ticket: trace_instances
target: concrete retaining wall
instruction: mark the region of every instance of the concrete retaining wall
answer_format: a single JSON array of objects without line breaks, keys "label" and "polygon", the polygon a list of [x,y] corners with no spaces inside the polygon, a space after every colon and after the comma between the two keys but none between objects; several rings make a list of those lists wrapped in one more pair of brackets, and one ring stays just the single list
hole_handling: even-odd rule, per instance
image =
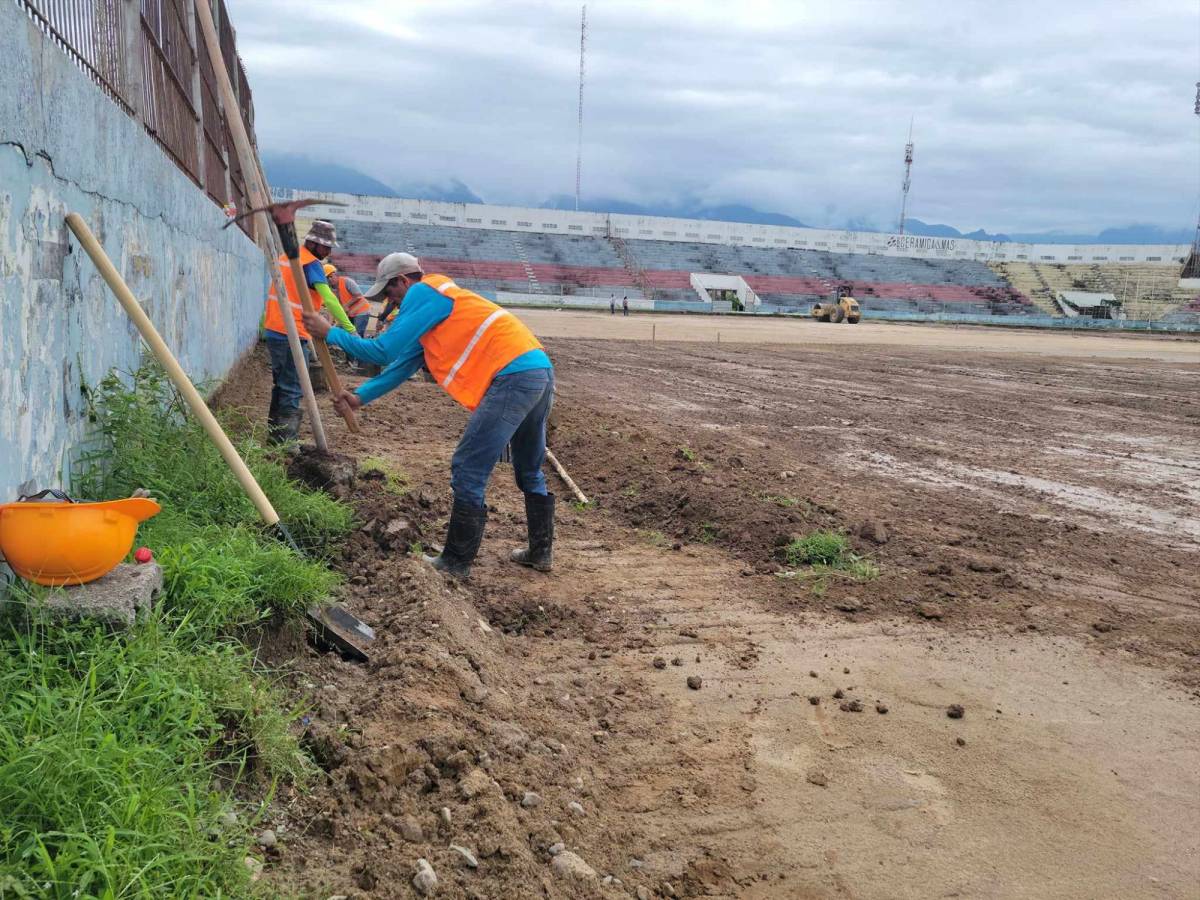
[{"label": "concrete retaining wall", "polygon": [[238,228],[223,230],[225,215],[166,155],[145,130],[103,95],[63,53],[35,29],[15,4],[0,2],[0,55],[6,75],[0,79],[0,501],[14,500],[21,486],[56,487],[68,481],[72,462],[88,435],[83,386],[97,383],[112,369],[131,371],[139,366],[144,349],[134,328],[62,221],[68,211],[78,212],[86,219],[190,376],[199,382],[220,379],[255,342],[267,278],[263,256]]}]

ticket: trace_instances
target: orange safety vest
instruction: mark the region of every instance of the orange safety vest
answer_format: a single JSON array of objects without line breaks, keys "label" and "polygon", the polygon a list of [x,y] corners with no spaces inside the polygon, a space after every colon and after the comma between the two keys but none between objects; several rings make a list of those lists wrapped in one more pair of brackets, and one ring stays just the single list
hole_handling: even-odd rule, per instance
[{"label": "orange safety vest", "polygon": [[361,294],[352,294],[349,290],[344,276],[336,275],[337,283],[337,294],[347,316],[352,319],[357,316],[370,312],[370,304],[366,297]]},{"label": "orange safety vest", "polygon": [[543,347],[523,323],[507,310],[468,290],[458,287],[448,276],[432,274],[423,277],[422,281],[453,301],[453,309],[449,317],[424,334],[420,339],[427,367],[434,379],[457,401],[470,410],[477,408],[497,372],[526,352]]},{"label": "orange safety vest", "polygon": [[[302,315],[303,309],[293,278],[289,261],[286,255],[281,254],[278,261],[300,340],[310,340],[310,335],[303,324]],[[274,282],[272,280],[267,299],[264,326],[267,330],[286,335],[287,330],[276,300]],[[301,247],[299,260],[302,268],[315,261],[316,257],[306,247]],[[323,301],[319,293],[310,289],[309,293],[315,311],[323,307]]]}]

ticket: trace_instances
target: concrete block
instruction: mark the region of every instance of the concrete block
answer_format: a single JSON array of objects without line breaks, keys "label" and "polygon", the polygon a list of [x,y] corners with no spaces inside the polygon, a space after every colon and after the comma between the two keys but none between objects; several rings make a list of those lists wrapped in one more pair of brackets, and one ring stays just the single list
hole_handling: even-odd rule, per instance
[{"label": "concrete block", "polygon": [[150,609],[163,588],[163,574],[159,564],[153,562],[145,564],[120,564],[100,579],[81,585],[59,588],[50,593],[43,606],[44,611],[53,619],[76,621],[87,620],[99,621],[111,627],[129,629]]}]

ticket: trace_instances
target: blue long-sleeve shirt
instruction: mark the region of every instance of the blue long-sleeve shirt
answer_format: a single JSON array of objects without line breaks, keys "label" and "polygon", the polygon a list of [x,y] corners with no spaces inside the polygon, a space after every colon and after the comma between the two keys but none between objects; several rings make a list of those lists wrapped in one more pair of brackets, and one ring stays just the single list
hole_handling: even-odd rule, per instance
[{"label": "blue long-sleeve shirt", "polygon": [[[366,339],[337,328],[331,330],[326,340],[357,359],[385,366],[381,374],[360,385],[355,391],[366,405],[405,382],[420,368],[424,360],[424,351],[419,339],[450,316],[454,302],[427,284],[419,283],[409,288],[397,314],[385,332],[373,338]],[[498,372],[497,376],[542,368],[553,368],[549,358],[542,349],[533,349],[519,356]]]}]

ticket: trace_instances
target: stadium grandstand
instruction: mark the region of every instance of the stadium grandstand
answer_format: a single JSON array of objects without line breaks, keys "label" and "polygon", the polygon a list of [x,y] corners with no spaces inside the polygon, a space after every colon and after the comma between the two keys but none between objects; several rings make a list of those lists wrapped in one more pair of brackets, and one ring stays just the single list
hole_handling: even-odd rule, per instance
[{"label": "stadium grandstand", "polygon": [[345,204],[310,207],[311,216],[330,219],[338,226],[340,246],[333,259],[345,273],[370,281],[380,256],[399,249],[421,256],[428,271],[445,272],[461,284],[508,305],[607,306],[610,297],[629,298],[632,309],[664,311],[729,312],[736,307],[729,299],[714,299],[703,286],[703,275],[736,276],[746,312],[803,313],[841,287],[853,292],[869,318],[1009,321],[1015,324],[1074,324],[1117,325],[1171,328],[1200,326],[1200,282],[1180,277],[1188,246],[1039,245],[589,213],[326,194],[282,189],[275,192],[282,198],[306,197]]}]

